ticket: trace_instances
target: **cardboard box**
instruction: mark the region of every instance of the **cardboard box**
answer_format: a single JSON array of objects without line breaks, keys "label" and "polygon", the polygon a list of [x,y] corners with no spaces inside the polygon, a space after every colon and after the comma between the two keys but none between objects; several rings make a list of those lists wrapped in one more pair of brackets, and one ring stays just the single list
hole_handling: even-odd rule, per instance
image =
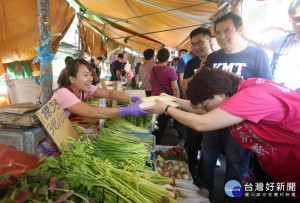
[{"label": "cardboard box", "polygon": [[0,124],[8,125],[13,127],[14,126],[27,126],[25,127],[39,126],[41,125],[40,121],[36,115],[35,116],[35,112],[39,109],[40,109],[40,105],[38,105],[30,103],[19,103],[21,104],[16,104],[8,105],[0,107]]}]

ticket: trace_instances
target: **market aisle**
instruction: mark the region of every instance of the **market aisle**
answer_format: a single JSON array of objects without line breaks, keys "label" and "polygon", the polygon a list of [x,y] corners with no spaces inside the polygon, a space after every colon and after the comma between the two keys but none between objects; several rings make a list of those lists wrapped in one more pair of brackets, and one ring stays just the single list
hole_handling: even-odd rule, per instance
[{"label": "market aisle", "polygon": [[[222,153],[219,157],[219,159],[221,163],[221,167],[216,167],[215,170],[215,179],[214,181],[215,187],[213,191],[212,200],[211,198],[212,203],[223,203],[225,202],[224,197],[224,191],[223,184],[224,186],[225,169],[226,167],[225,158],[223,154]],[[174,146],[177,144],[178,140],[177,136],[174,136],[177,134],[176,130],[173,126],[173,122],[168,122],[168,124],[161,142],[162,145]]]}]

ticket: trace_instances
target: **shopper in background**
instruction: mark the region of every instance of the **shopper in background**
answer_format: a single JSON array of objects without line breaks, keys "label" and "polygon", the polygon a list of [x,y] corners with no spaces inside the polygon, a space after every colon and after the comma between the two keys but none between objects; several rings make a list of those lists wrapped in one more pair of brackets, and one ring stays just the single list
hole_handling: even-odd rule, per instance
[{"label": "shopper in background", "polygon": [[[274,81],[284,85],[294,90],[300,87],[300,62],[299,58],[300,48],[300,0],[293,0],[290,5],[288,11],[289,19],[292,25],[293,32],[282,34],[284,35],[278,35],[271,38],[266,39],[262,41],[258,41],[253,38],[251,38],[246,29],[242,35],[244,39],[250,42],[259,47],[269,50],[273,50],[273,56],[271,65]],[[241,16],[240,10],[243,0],[236,0],[236,3],[232,5],[231,10]]]},{"label": "shopper in background", "polygon": [[73,57],[69,56],[67,56],[67,58],[66,56],[64,60],[65,64],[66,66],[68,62],[74,60]]},{"label": "shopper in background", "polygon": [[95,58],[94,62],[97,67],[99,70],[99,79],[101,74],[102,69],[101,62],[102,64],[103,58],[99,56],[100,57]]},{"label": "shopper in background", "polygon": [[[187,137],[187,131],[186,126],[184,126],[180,123],[175,120],[174,122],[174,126],[177,130],[177,135],[178,139],[177,146],[183,147],[186,141]],[[178,57],[174,57],[172,61],[172,68],[174,68],[177,74],[178,78],[177,83],[179,88],[180,94],[180,98],[184,97],[183,96],[181,87],[183,75],[183,73],[177,71],[178,69],[178,65],[180,58]]]},{"label": "shopper in background", "polygon": [[[201,28],[197,28],[193,30],[190,34],[191,44],[190,43],[192,52],[195,56],[187,62],[184,72],[183,78],[183,82],[184,92],[186,91],[187,85],[188,83],[199,68],[202,61],[205,60],[208,55],[212,52],[210,47],[211,39],[211,33],[209,29],[202,27]],[[192,175],[195,184],[199,185],[199,179],[202,162],[201,159],[198,164],[198,155],[202,148],[202,132],[194,131],[196,130],[187,127],[187,140],[185,146],[188,155],[189,163],[189,169]]]},{"label": "shopper in background", "polygon": [[147,97],[151,96],[152,86],[150,82],[150,72],[155,65],[155,51],[152,49],[146,49],[143,54],[144,56],[145,62],[139,66],[139,81],[142,81],[142,86],[145,91],[145,93]]},{"label": "shopper in background", "polygon": [[[78,116],[81,116],[95,118],[110,118],[110,117],[127,115],[140,116],[144,115],[148,113],[139,108],[139,103],[141,103],[141,99],[138,97],[130,97],[123,93],[117,91],[100,88],[95,86],[91,84],[93,79],[92,74],[92,70],[91,66],[88,62],[83,59],[76,59],[67,63],[66,67],[60,75],[59,85],[60,87],[53,95],[50,100],[56,99],[65,112],[69,119],[73,119]],[[92,96],[100,98],[108,98],[127,103],[132,102],[136,102],[128,107],[113,108],[99,107],[95,106],[91,106],[81,101],[88,96]]]},{"label": "shopper in background", "polygon": [[111,65],[110,70],[112,75],[111,77],[111,81],[121,81],[121,76],[122,66],[122,62],[124,57],[123,54],[119,53],[117,56],[117,58]]},{"label": "shopper in background", "polygon": [[171,67],[175,69],[176,72],[177,70],[179,59],[179,57],[174,57],[171,63]]},{"label": "shopper in background", "polygon": [[139,89],[139,76],[140,78],[139,74],[139,70],[142,63],[143,63],[141,58],[138,58],[137,61],[136,65],[134,69],[134,74],[135,74],[134,78],[135,82],[134,88]]},{"label": "shopper in background", "polygon": [[[162,93],[166,93],[170,95],[174,95],[174,96],[179,98],[179,91],[177,83],[178,78],[175,70],[167,65],[170,55],[169,49],[163,48],[158,51],[157,55],[157,59],[158,61],[157,65],[152,68],[150,72],[150,82],[152,86],[152,89],[151,96],[158,96]],[[157,120],[159,129],[153,132],[153,133],[156,137],[156,143],[161,145],[161,141],[168,121],[170,117],[166,115],[160,115]]]},{"label": "shopper in background", "polygon": [[92,85],[97,85],[100,81],[100,69],[98,68],[98,64],[97,64],[99,60],[94,58],[95,57],[91,57],[90,62],[92,69],[92,74],[93,78]]}]

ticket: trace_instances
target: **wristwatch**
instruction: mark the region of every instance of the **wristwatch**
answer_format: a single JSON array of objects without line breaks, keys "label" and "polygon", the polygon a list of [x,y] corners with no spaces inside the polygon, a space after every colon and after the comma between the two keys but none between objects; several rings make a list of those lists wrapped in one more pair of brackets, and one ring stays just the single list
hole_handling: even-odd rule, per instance
[{"label": "wristwatch", "polygon": [[171,108],[171,105],[167,105],[164,111],[165,115],[169,116],[168,115],[168,110],[170,106]]}]

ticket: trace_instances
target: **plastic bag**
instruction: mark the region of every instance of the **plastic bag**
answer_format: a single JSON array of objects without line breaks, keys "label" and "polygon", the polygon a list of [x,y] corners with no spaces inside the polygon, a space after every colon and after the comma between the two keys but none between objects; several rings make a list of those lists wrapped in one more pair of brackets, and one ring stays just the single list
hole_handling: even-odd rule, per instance
[{"label": "plastic bag", "polygon": [[37,157],[31,154],[21,151],[17,150],[17,149],[0,144],[0,175],[9,174],[19,175],[23,174],[28,170],[36,168],[39,160]]}]

